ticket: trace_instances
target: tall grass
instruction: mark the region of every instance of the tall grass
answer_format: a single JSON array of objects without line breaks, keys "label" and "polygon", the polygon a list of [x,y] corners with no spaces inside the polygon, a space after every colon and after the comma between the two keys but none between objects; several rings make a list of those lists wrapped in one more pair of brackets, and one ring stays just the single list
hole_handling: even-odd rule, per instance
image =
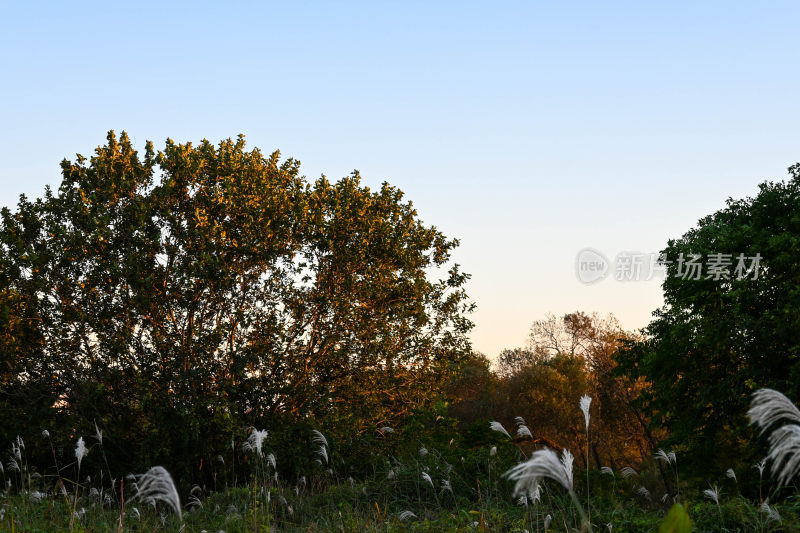
[{"label": "tall grass", "polygon": [[[13,474],[13,486],[0,493],[0,529],[59,531],[203,531],[405,530],[418,521],[419,528],[480,531],[509,530],[543,531],[542,526],[563,530],[593,531],[595,523],[614,531],[655,530],[672,501],[660,493],[655,460],[674,469],[676,490],[681,494],[675,452],[660,449],[641,465],[623,467],[618,477],[610,467],[601,467],[590,484],[589,452],[591,429],[590,402],[581,402],[587,446],[586,500],[575,491],[584,481],[573,476],[574,458],[569,450],[529,449],[525,456],[519,445],[531,432],[523,418],[514,419],[516,432],[509,432],[497,421],[488,426],[500,439],[471,450],[459,444],[457,433],[436,441],[423,436],[403,444],[403,429],[376,428],[372,445],[371,474],[360,474],[338,453],[331,455],[330,438],[316,429],[297,452],[305,458],[294,467],[298,473],[289,480],[279,476],[272,438],[268,431],[252,428],[240,446],[243,465],[252,467],[246,482],[219,492],[216,487],[192,486],[184,501],[167,468],[154,467],[143,474],[116,481],[103,452],[106,437],[97,425],[91,450],[83,436],[74,443],[74,463],[64,464],[58,452],[58,436],[42,432],[42,448],[56,469],[48,476],[22,475],[29,468],[23,439],[14,439],[4,475]],[[763,499],[759,488],[759,502],[750,502],[741,494],[723,498],[717,485],[702,492],[687,485],[686,498],[701,530],[720,530],[733,523],[754,531],[790,530],[797,525],[800,501],[775,504]],[[800,420],[784,396],[759,394],[753,416],[774,433],[781,423]],[[760,483],[767,466],[781,483],[786,483],[794,461],[788,452],[771,450],[767,462],[758,465]],[[786,446],[783,439],[770,439],[771,445]],[[722,474],[738,484],[735,473]]]}]

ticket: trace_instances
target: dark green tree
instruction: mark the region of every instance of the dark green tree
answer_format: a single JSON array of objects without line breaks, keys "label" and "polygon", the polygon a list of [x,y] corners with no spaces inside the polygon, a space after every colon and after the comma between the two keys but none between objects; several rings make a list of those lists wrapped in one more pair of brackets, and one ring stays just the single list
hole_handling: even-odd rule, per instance
[{"label": "dark green tree", "polygon": [[109,454],[129,471],[135,466],[182,460],[180,476],[194,475],[237,440],[248,425],[272,427],[303,420],[352,432],[394,421],[433,400],[447,368],[469,351],[470,307],[463,286],[468,277],[448,260],[458,242],[423,224],[399,190],[385,183],[377,192],[361,185],[357,172],[333,184],[323,177],[312,184],[299,174],[299,162],[245,150],[244,140],[178,145],[169,139],[160,153],[148,142],[141,156],[124,133],[118,138],[112,133],[92,157],[62,162],[63,182],[33,202],[22,197],[15,211],[3,209],[0,232],[0,318],[4,326],[0,380],[4,402],[11,406],[35,385],[47,393],[44,400],[51,412],[65,416],[78,432],[88,432],[94,421],[107,430]]},{"label": "dark green tree", "polygon": [[[755,459],[754,447],[747,448],[753,437],[745,416],[752,392],[759,387],[773,387],[792,397],[800,397],[800,237],[800,164],[789,168],[791,178],[784,182],[764,182],[755,197],[738,200],[729,199],[725,208],[700,220],[697,226],[678,239],[669,241],[663,253],[668,262],[666,279],[663,284],[665,303],[646,329],[646,340],[632,343],[616,356],[622,370],[630,376],[645,378],[651,385],[641,399],[655,426],[663,426],[669,431],[672,443],[692,453],[687,458],[705,466],[714,465],[723,470],[741,461]],[[704,269],[700,275],[689,265],[692,259]]]}]

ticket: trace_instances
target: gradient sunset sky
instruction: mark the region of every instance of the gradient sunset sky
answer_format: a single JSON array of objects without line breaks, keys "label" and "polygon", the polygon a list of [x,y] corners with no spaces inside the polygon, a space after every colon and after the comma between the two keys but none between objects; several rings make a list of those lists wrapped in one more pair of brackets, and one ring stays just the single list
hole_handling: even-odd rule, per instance
[{"label": "gradient sunset sky", "polygon": [[109,129],[126,130],[140,149],[148,138],[161,148],[167,136],[179,142],[222,139],[244,133],[250,145],[300,159],[305,176],[339,178],[358,168],[370,187],[388,181],[404,191],[425,222],[462,241],[455,258],[472,277],[467,290],[477,304],[473,346],[490,356],[524,343],[530,323],[550,312],[613,312],[629,330],[643,327],[662,300],[658,281],[624,283],[608,279],[590,286],[577,281],[574,262],[579,249],[590,246],[612,257],[622,251],[656,252],[732,198],[755,194],[759,181],[786,177],[785,168],[800,159],[800,47],[797,43],[800,3],[669,2],[659,5],[639,2],[463,3],[341,3],[292,5],[128,2],[50,4],[0,1],[0,205],[14,205],[19,194],[40,196],[46,184],[58,186],[60,159],[91,154]]}]

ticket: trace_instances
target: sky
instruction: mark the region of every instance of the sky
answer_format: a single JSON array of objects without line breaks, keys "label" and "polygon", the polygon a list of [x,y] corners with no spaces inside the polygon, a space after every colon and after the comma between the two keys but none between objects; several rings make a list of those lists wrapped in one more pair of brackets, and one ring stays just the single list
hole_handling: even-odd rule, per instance
[{"label": "sky", "polygon": [[503,349],[524,345],[532,321],[577,310],[614,314],[627,329],[643,328],[663,301],[659,281],[616,281],[613,274],[593,284],[582,283],[576,274],[576,254],[589,246],[611,259],[622,251],[656,252],[733,198],[752,196],[761,181],[786,178],[786,168],[800,159],[800,49],[796,42],[800,3],[671,2],[667,3],[621,2],[429,3],[147,3],[45,3],[0,1],[0,205],[13,206],[20,194],[39,197],[46,186],[60,184],[59,162],[104,144],[107,130],[127,131],[139,149],[150,139],[160,148],[168,137],[180,142],[217,141],[244,133],[249,146],[301,160],[303,175],[336,179],[358,169],[366,186],[377,187],[385,180],[404,191],[424,221],[462,242],[453,257],[472,277],[466,289],[476,305],[473,347],[493,358]]}]

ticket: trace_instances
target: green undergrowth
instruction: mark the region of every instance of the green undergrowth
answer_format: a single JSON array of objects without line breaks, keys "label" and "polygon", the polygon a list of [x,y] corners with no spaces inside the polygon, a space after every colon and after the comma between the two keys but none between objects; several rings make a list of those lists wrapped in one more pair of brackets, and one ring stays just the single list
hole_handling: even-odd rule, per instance
[{"label": "green undergrowth", "polygon": [[[402,479],[382,480],[375,477],[369,480],[329,484],[317,478],[314,490],[279,484],[266,491],[258,487],[241,487],[204,495],[184,510],[182,521],[166,507],[127,502],[122,521],[123,532],[224,532],[229,533],[263,531],[482,531],[503,532],[544,531],[545,520],[549,522],[548,531],[581,531],[579,520],[563,491],[552,483],[545,483],[540,502],[524,505],[509,496],[493,496],[488,486],[475,485],[472,499],[466,493],[450,496],[450,490],[433,490],[427,482],[411,483]],[[683,504],[695,531],[744,532],[800,531],[800,499],[792,497],[773,507],[780,514],[780,521],[770,518],[757,504],[739,496],[727,498],[719,506],[697,494]],[[593,494],[591,520],[595,531],[632,532],[658,531],[669,510],[669,504],[654,504],[627,493],[626,489],[598,483]],[[17,493],[0,495],[0,530],[20,532],[69,532],[72,504],[63,495]],[[89,495],[78,498],[72,532],[119,532],[120,520],[119,505]],[[418,485],[410,490],[398,490],[398,484]],[[499,480],[493,487],[508,489]],[[401,518],[403,511],[409,511],[414,514]],[[254,501],[259,509],[254,514]]]}]

